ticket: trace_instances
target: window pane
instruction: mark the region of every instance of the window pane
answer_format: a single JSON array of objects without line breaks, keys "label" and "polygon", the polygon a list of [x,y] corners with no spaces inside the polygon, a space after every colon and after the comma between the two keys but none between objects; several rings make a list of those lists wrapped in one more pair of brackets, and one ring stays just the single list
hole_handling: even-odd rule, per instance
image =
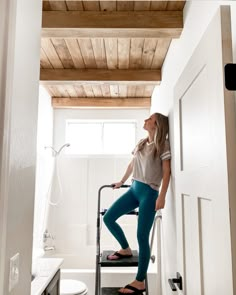
[{"label": "window pane", "polygon": [[71,146],[69,150],[68,148],[68,153],[73,154],[97,154],[102,153],[102,124],[100,123],[70,123],[67,125],[66,136],[66,142],[70,142]]},{"label": "window pane", "polygon": [[107,154],[130,154],[132,151],[134,147],[135,143],[135,123],[124,123],[120,122],[122,123],[105,123],[104,126],[104,153]]},{"label": "window pane", "polygon": [[68,121],[66,127],[66,142],[68,142],[72,145],[65,152],[68,154],[86,155],[97,154],[130,154],[133,149],[135,145],[135,134],[136,126],[135,122],[126,122],[122,121],[118,122],[104,121],[88,121],[84,122],[78,121]]}]

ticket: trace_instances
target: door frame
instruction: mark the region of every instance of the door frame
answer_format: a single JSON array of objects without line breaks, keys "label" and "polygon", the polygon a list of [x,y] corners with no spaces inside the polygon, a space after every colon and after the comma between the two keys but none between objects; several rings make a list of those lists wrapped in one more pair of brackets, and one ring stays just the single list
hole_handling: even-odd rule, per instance
[{"label": "door frame", "polygon": [[[236,182],[234,178],[236,174],[236,109],[236,98],[234,92],[228,90],[224,87],[225,118],[226,138],[227,163],[228,177],[229,206],[230,223],[231,243],[232,260],[233,288],[234,294],[236,291],[236,197]],[[222,40],[222,54],[226,64],[234,62],[233,61],[233,48],[228,44],[232,44],[231,18],[224,17],[224,15],[230,14],[231,10],[230,6],[221,6],[221,15],[222,29],[224,32]],[[222,64],[223,69],[225,64]],[[225,83],[225,77],[224,80]]]}]

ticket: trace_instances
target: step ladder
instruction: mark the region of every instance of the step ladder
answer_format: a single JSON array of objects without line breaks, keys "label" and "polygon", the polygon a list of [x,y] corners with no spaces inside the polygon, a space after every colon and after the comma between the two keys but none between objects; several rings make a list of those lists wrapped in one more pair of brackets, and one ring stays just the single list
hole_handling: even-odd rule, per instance
[{"label": "step ladder", "polygon": [[[97,247],[96,256],[96,265],[95,288],[95,295],[118,295],[118,290],[122,287],[101,287],[101,267],[138,267],[138,251],[133,249],[132,253],[134,255],[130,258],[123,258],[120,260],[107,260],[107,256],[115,252],[112,250],[100,251],[100,240],[102,216],[104,215],[107,210],[106,209],[101,211],[100,206],[101,197],[101,193],[104,188],[113,188],[113,185],[105,185],[99,188],[98,194],[97,227],[97,236],[96,243]],[[145,294],[148,295],[148,281],[146,276],[145,283],[145,287],[146,289]],[[128,213],[130,215],[138,216],[138,211],[135,210]],[[122,185],[121,188],[126,188],[130,187],[130,185]]]}]

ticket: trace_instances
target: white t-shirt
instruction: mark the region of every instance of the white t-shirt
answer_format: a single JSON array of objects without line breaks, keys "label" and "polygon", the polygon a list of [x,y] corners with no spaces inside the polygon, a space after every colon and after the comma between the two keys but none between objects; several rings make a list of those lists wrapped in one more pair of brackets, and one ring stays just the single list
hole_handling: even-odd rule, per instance
[{"label": "white t-shirt", "polygon": [[150,143],[145,143],[144,147],[139,151],[137,151],[137,145],[132,154],[134,155],[133,178],[135,180],[145,183],[149,185],[154,189],[158,191],[160,187],[163,175],[162,166],[162,161],[167,160],[171,158],[170,146],[168,140],[166,140],[163,152],[160,156],[154,156],[155,147],[154,142]]}]

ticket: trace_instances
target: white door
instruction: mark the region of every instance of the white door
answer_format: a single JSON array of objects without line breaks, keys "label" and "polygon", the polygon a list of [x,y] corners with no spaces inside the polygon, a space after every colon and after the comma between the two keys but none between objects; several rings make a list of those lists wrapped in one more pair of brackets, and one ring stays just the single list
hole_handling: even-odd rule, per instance
[{"label": "white door", "polygon": [[[233,295],[233,278],[229,205],[233,186],[228,177],[228,162],[231,155],[226,143],[234,137],[234,148],[236,130],[234,125],[230,130],[230,122],[226,122],[227,116],[232,114],[233,94],[224,89],[223,68],[224,64],[231,61],[232,55],[230,24],[230,11],[228,7],[221,7],[214,17],[189,61],[175,87],[174,117],[175,129],[175,163],[176,185],[177,244],[178,270],[183,278],[183,291],[178,290],[178,294],[193,295],[211,295],[216,294]],[[233,160],[235,168],[235,155]]]}]

